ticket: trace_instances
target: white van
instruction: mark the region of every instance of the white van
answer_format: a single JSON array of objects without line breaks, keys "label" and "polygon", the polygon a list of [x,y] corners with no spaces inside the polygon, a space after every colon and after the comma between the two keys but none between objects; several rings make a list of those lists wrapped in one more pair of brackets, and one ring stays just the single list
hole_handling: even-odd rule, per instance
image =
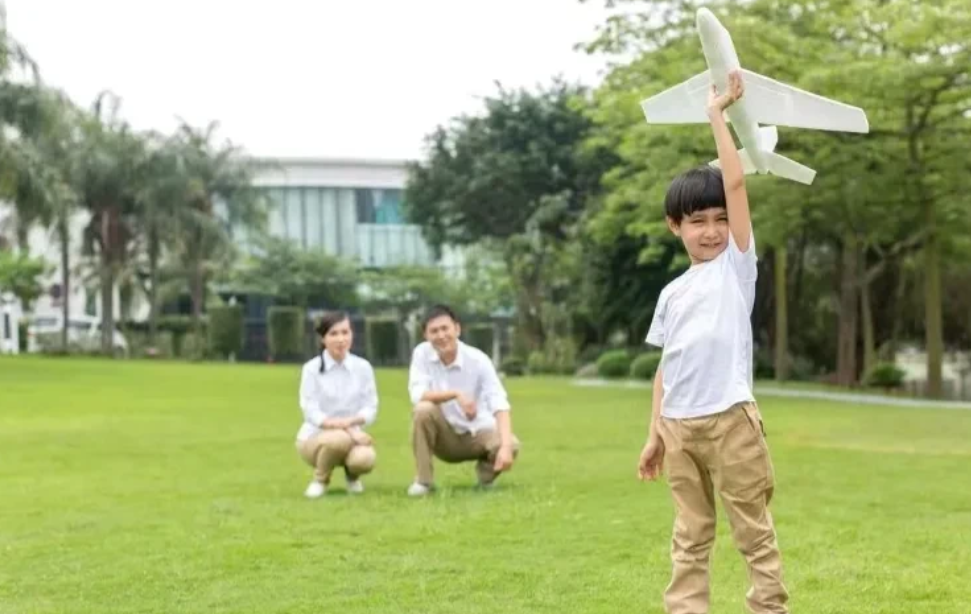
[{"label": "white van", "polygon": [[[27,331],[27,349],[29,353],[39,352],[44,347],[59,347],[62,328],[61,324],[62,320],[59,315],[36,315],[29,319]],[[76,315],[70,317],[68,321],[68,344],[84,352],[97,352],[101,346],[101,323],[100,318],[84,315]],[[116,328],[113,333],[112,340],[112,345],[115,356],[127,356],[129,349],[127,341],[122,333]]]}]

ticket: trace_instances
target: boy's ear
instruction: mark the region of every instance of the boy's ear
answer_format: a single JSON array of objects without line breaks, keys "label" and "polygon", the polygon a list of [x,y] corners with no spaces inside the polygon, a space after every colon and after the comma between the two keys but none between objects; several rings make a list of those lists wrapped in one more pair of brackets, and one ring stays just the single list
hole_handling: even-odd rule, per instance
[{"label": "boy's ear", "polygon": [[680,224],[674,220],[670,216],[666,216],[666,220],[669,228],[674,235],[680,237]]}]

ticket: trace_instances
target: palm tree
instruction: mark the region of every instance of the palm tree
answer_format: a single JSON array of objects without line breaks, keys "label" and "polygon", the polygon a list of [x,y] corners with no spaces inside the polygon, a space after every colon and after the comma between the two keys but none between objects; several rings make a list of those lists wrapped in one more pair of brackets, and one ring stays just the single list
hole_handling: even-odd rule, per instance
[{"label": "palm tree", "polygon": [[188,275],[194,325],[198,332],[204,301],[206,284],[214,271],[225,268],[234,251],[231,239],[231,229],[240,226],[260,230],[265,223],[266,210],[264,193],[251,186],[255,167],[243,154],[239,148],[228,142],[221,145],[214,144],[217,123],[211,123],[202,131],[192,127],[183,121],[176,134],[181,160],[181,169],[185,170],[187,181],[186,201],[176,211],[177,227],[175,245],[176,255],[183,269]]},{"label": "palm tree", "polygon": [[[41,131],[43,124],[43,94],[37,67],[23,46],[8,35],[4,25],[0,19],[0,197],[13,201],[15,209],[13,222],[18,248],[22,251],[27,249],[27,235],[30,227],[47,216],[48,212],[40,208],[36,199],[25,197],[38,189],[43,164],[41,154],[29,139]],[[34,184],[25,187],[25,182]]]},{"label": "palm tree", "polygon": [[174,245],[178,230],[178,211],[188,200],[190,182],[178,141],[171,137],[165,138],[157,134],[150,134],[148,143],[150,147],[142,171],[141,191],[138,198],[138,230],[144,242],[144,253],[147,259],[148,283],[142,287],[149,301],[149,344],[154,347],[157,338],[162,260],[165,249]]},{"label": "palm tree", "polygon": [[71,282],[70,259],[70,219],[77,206],[77,195],[71,184],[71,169],[68,160],[76,135],[75,127],[76,109],[62,93],[44,88],[41,92],[43,110],[41,127],[32,137],[19,143],[13,166],[16,183],[13,199],[22,219],[40,222],[49,227],[53,226],[60,245],[61,261],[62,313],[62,347],[67,348]]},{"label": "palm tree", "polygon": [[118,117],[118,99],[106,93],[98,97],[90,112],[81,120],[79,133],[80,141],[72,157],[72,182],[78,193],[80,202],[90,215],[90,221],[84,232],[84,247],[87,254],[98,257],[97,273],[101,294],[102,352],[108,356],[112,351],[112,337],[115,325],[113,295],[118,274],[130,257],[132,244],[137,237],[135,220],[139,190],[140,171],[145,162],[146,149],[144,139],[132,131],[128,125]]}]

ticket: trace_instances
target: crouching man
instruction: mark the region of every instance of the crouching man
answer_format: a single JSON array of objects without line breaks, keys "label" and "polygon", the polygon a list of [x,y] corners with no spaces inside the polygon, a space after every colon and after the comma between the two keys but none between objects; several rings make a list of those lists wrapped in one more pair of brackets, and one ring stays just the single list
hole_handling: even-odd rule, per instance
[{"label": "crouching man", "polygon": [[519,442],[512,432],[509,400],[492,362],[485,353],[460,341],[461,325],[455,313],[448,306],[438,305],[429,311],[422,322],[425,340],[414,349],[410,366],[409,389],[413,410],[412,440],[417,474],[407,493],[412,496],[425,496],[434,488],[433,456],[447,463],[475,462],[479,487],[490,487],[501,472],[510,470],[519,451]]}]

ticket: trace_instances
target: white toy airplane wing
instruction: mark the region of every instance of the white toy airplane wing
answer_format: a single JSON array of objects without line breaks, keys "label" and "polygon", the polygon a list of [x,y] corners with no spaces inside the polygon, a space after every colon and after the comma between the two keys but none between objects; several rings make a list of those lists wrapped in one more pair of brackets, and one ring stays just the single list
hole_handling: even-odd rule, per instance
[{"label": "white toy airplane wing", "polygon": [[707,70],[641,102],[641,106],[648,123],[671,124],[696,123],[708,123],[709,119],[706,113],[707,99],[711,81]]},{"label": "white toy airplane wing", "polygon": [[[820,96],[782,83],[748,70],[741,69],[745,90],[743,100],[753,119],[760,124],[849,132],[867,133],[869,129],[867,117],[862,109]],[[699,109],[704,110],[704,105]]]}]

